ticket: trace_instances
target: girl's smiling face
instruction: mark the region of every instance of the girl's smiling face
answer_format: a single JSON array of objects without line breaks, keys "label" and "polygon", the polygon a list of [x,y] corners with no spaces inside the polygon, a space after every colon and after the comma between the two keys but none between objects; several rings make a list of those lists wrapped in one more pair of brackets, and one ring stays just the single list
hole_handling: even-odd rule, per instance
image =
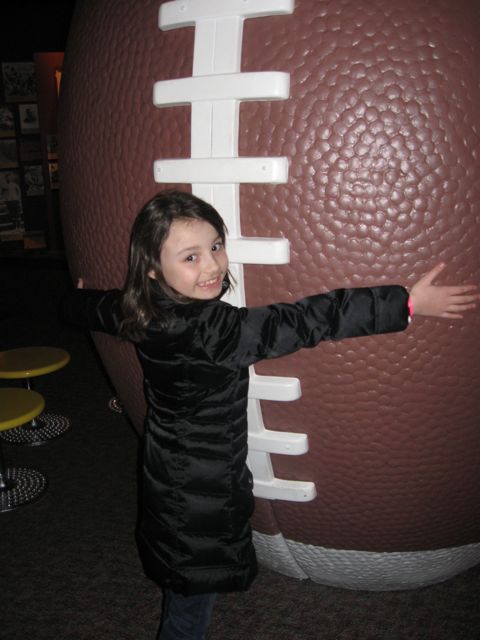
[{"label": "girl's smiling face", "polygon": [[[168,235],[163,244],[160,254],[160,262],[163,276],[167,284],[178,293],[188,298],[200,300],[208,300],[216,298],[221,292],[223,280],[228,270],[228,258],[223,241],[213,226],[204,220],[192,219],[182,219],[172,222]],[[155,277],[153,273],[149,273],[149,277]]]}]

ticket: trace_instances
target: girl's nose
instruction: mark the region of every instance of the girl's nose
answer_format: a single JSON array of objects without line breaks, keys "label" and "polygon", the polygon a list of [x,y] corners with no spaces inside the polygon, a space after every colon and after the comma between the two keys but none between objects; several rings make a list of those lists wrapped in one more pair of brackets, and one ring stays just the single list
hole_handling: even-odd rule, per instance
[{"label": "girl's nose", "polygon": [[214,273],[220,269],[218,262],[214,253],[209,252],[208,256],[206,259],[205,266],[205,270],[210,273]]}]

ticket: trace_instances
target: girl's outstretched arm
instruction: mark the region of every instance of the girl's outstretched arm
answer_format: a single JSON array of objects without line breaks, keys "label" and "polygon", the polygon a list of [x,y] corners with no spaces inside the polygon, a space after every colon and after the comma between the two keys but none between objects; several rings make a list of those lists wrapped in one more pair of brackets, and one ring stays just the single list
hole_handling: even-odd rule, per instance
[{"label": "girl's outstretched arm", "polygon": [[79,277],[76,283],[76,288],[65,295],[62,301],[61,312],[64,321],[75,326],[92,331],[100,331],[116,335],[121,322],[120,303],[120,290],[105,291],[85,288],[85,278]]},{"label": "girl's outstretched arm", "polygon": [[437,265],[415,283],[410,292],[410,299],[412,310],[415,315],[420,315],[433,316],[451,319],[458,319],[463,317],[461,312],[476,308],[476,303],[480,300],[477,285],[442,286],[437,286],[432,283],[445,267],[444,262]]}]

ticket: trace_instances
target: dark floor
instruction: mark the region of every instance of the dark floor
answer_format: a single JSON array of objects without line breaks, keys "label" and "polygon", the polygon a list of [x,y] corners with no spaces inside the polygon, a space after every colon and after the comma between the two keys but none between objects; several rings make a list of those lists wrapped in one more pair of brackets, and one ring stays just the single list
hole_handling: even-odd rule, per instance
[{"label": "dark floor", "polygon": [[[47,398],[48,410],[70,416],[72,426],[66,434],[42,446],[3,445],[6,454],[14,463],[37,468],[49,477],[48,491],[38,502],[0,516],[1,563],[0,568],[0,640],[154,640],[162,600],[157,587],[144,577],[135,548],[137,436],[123,416],[110,410],[108,403],[113,394],[88,338],[56,322],[55,308],[60,294],[70,283],[64,264],[35,263],[29,267],[0,264],[0,349],[36,344],[58,345],[70,351],[72,362],[61,371],[37,379],[37,389]],[[411,591],[378,593],[349,591],[296,580],[262,569],[250,592],[219,597],[208,638],[214,640],[480,640],[480,566],[441,584]]]}]

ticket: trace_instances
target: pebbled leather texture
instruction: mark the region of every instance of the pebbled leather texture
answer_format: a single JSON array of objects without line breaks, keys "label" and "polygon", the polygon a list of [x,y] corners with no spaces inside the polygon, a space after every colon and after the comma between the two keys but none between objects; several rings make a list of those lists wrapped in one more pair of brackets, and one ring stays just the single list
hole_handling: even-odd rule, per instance
[{"label": "pebbled leather texture", "polygon": [[[242,103],[240,110],[239,155],[286,155],[291,163],[287,185],[242,185],[240,194],[244,236],[286,236],[292,245],[290,265],[245,267],[247,302],[253,305],[292,300],[311,293],[344,286],[399,283],[409,286],[440,260],[448,264],[438,283],[478,283],[480,271],[478,248],[480,207],[479,62],[480,10],[476,0],[462,0],[457,3],[374,0],[297,0],[294,14],[245,20],[242,59],[242,71],[280,70],[291,73],[291,95],[287,101]],[[296,402],[262,402],[264,421],[267,428],[309,433],[310,451],[302,456],[272,456],[276,477],[316,482],[318,497],[309,504],[257,501],[255,529],[324,548],[403,551],[452,547],[480,541],[480,485],[479,314],[474,311],[459,322],[416,317],[406,333],[331,343],[255,367],[258,372],[299,377],[303,396]],[[90,287],[119,287],[125,275],[129,230],[137,209],[161,187],[153,182],[154,159],[190,156],[190,108],[155,109],[151,100],[154,81],[191,75],[194,31],[191,27],[162,32],[157,28],[158,0],[85,0],[77,5],[66,52],[60,107],[61,196],[64,231],[73,277],[84,275]],[[102,335],[95,340],[110,377],[130,417],[139,427],[144,409],[139,369],[132,349]]]}]

